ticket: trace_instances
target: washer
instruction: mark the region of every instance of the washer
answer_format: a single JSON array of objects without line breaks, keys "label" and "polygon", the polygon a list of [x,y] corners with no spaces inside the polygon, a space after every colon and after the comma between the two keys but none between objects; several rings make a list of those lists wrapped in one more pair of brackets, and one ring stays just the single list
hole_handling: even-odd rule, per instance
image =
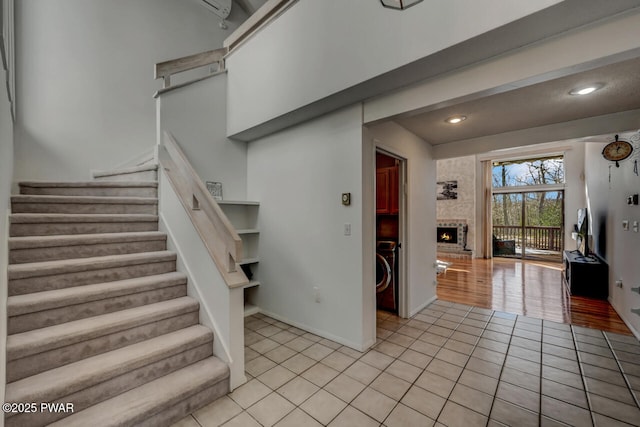
[{"label": "washer", "polygon": [[377,308],[394,312],[398,312],[397,299],[397,280],[396,255],[397,243],[394,241],[377,241],[376,266],[376,290]]}]

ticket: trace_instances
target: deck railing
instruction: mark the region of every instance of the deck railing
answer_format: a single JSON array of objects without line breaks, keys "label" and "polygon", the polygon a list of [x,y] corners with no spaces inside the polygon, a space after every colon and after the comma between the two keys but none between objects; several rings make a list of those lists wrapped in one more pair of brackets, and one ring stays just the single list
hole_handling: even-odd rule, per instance
[{"label": "deck railing", "polygon": [[559,251],[563,251],[563,232],[561,227],[529,226],[522,227],[518,226],[493,225],[493,233],[496,238],[500,240],[515,240],[517,246],[540,250]]}]

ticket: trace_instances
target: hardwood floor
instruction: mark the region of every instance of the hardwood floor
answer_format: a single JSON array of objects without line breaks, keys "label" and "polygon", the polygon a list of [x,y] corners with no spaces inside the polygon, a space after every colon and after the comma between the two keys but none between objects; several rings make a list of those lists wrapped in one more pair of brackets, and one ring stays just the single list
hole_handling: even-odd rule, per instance
[{"label": "hardwood floor", "polygon": [[439,258],[452,264],[445,273],[438,275],[437,297],[441,300],[450,301],[553,321],[589,327],[624,334],[632,334],[608,301],[575,296],[569,297],[563,288],[561,263],[526,261],[502,258],[472,260]]}]

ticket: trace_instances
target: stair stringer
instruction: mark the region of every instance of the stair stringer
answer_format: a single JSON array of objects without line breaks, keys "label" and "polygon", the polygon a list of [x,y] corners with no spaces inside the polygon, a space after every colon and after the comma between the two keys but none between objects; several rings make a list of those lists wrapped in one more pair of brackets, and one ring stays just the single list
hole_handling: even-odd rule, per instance
[{"label": "stair stringer", "polygon": [[231,288],[227,285],[218,268],[201,239],[198,232],[185,210],[162,168],[159,169],[159,230],[167,233],[167,248],[177,253],[177,270],[187,275],[187,294],[200,302],[199,322],[213,330],[216,338],[213,343],[213,354],[228,364],[230,371],[230,389],[233,390],[247,381],[244,371],[244,292],[242,287]]}]

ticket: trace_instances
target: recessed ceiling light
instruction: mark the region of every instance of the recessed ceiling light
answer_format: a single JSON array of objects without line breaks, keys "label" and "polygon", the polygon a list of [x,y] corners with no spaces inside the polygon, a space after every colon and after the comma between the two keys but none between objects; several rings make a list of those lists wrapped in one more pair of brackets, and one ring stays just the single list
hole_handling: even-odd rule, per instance
[{"label": "recessed ceiling light", "polygon": [[592,93],[598,90],[604,86],[601,84],[593,84],[587,86],[575,88],[570,91],[569,94],[574,95],[587,95]]},{"label": "recessed ceiling light", "polygon": [[465,120],[466,120],[467,117],[462,115],[456,115],[458,116],[453,116],[446,119],[445,122],[446,122],[450,124],[457,124]]}]

